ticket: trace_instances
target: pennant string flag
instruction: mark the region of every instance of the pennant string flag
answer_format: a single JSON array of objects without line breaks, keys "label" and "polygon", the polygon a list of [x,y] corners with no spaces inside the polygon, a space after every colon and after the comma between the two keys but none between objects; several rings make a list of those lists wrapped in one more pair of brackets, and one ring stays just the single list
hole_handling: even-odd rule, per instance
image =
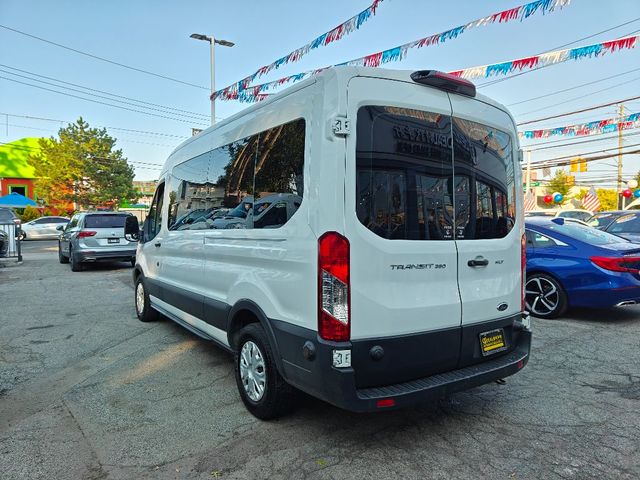
[{"label": "pennant string flag", "polygon": [[251,82],[260,77],[287,64],[297,62],[310,51],[329,44],[339,40],[345,36],[357,30],[375,14],[379,5],[384,0],[374,0],[372,4],[367,8],[331,30],[322,34],[307,44],[295,50],[271,63],[260,68],[255,72],[236,83],[242,85],[241,89],[246,88]]},{"label": "pennant string flag", "polygon": [[547,129],[519,131],[517,135],[521,138],[530,139],[539,139],[557,136],[586,136],[586,135],[611,133],[640,127],[640,113],[635,113],[621,118],[612,118],[594,121],[586,123]]},{"label": "pennant string flag", "polygon": [[[505,23],[519,19],[523,21],[538,12],[549,13],[569,5],[571,0],[538,0],[507,10],[489,15],[460,26],[410,42],[400,46],[341,63],[335,66],[359,66],[376,67],[391,62],[403,60],[407,55],[409,50],[440,44],[455,39],[467,30],[496,23]],[[252,96],[236,95],[242,91],[248,89],[251,82],[263,75],[283,65],[297,60],[313,48],[315,44],[322,45],[327,40],[321,40],[332,38],[329,34],[341,28],[340,26],[335,29],[322,35],[308,45],[304,46],[266,66],[262,67],[257,71],[232,85],[219,90],[211,96],[212,100],[219,98],[226,100],[245,98],[249,98]],[[373,9],[368,15],[374,14],[379,2],[374,2],[369,8],[347,21],[344,25],[348,24],[358,18],[370,9]],[[314,74],[311,72],[289,76],[287,81],[282,81],[279,85],[304,78]],[[344,27],[343,31],[352,31],[360,26],[357,22],[355,27]],[[312,72],[317,72],[324,69],[320,69]],[[304,76],[295,79],[300,75]]]},{"label": "pennant string flag", "polygon": [[[449,72],[451,74],[465,79],[484,78],[503,75],[507,75],[516,71],[531,70],[572,60],[576,61],[635,48],[638,43],[639,35],[621,38],[596,44],[570,49],[560,50],[515,60],[488,65],[480,66]],[[297,82],[317,74],[330,67],[326,67],[281,78],[275,81],[261,84],[250,87],[251,90],[235,91],[219,91],[210,97],[223,100],[239,100],[245,102],[258,101],[253,92],[264,92],[285,84]],[[263,96],[259,99],[264,100],[268,96]]]}]

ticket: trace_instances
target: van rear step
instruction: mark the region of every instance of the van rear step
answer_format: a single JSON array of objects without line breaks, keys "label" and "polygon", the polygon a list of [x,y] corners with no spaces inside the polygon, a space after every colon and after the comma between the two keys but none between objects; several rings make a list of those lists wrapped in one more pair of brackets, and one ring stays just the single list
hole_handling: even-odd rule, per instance
[{"label": "van rear step", "polygon": [[397,384],[378,387],[365,388],[355,390],[359,400],[375,400],[393,397],[397,400],[405,396],[436,397],[484,384],[513,374],[520,370],[527,362],[529,357],[530,332],[523,332],[529,339],[519,342],[518,348],[506,355],[478,364],[451,371]]}]

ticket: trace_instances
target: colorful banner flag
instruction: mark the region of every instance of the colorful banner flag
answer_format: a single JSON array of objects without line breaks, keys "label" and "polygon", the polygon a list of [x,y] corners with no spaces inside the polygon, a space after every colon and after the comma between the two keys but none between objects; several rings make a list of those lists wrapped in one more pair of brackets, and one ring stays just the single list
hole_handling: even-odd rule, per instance
[{"label": "colorful banner flag", "polygon": [[[496,23],[505,23],[515,20],[525,20],[539,11],[543,14],[550,13],[569,4],[571,0],[538,0],[507,10],[501,11],[450,29],[446,31],[428,36],[393,48],[341,63],[335,66],[358,66],[377,67],[383,64],[404,59],[409,50],[440,44],[456,38],[466,31],[471,29]],[[320,45],[327,44],[324,39],[333,38],[330,34],[353,22],[370,9],[369,15],[375,14],[375,10],[379,2],[375,2],[367,9],[335,29],[322,35],[309,44],[294,51],[269,65],[262,67],[257,71],[234,84],[217,91],[211,96],[212,100],[219,98],[223,100],[242,99],[250,100],[251,94],[248,96],[236,95],[244,90],[252,90],[250,83],[261,76],[285,64],[295,61],[312,49]],[[259,86],[274,84],[278,86],[286,83],[298,81],[325,69],[325,68],[294,75]],[[345,27],[340,30],[348,33],[358,28],[362,22],[358,21],[351,27]],[[344,34],[331,41],[341,38]],[[265,86],[262,90],[269,89]],[[337,32],[334,36],[338,37]]]},{"label": "colorful banner flag", "polygon": [[558,136],[567,136],[571,137],[605,133],[610,133],[640,127],[640,113],[635,113],[621,118],[612,118],[594,121],[586,123],[546,129],[518,131],[518,137],[528,139],[540,139]]},{"label": "colorful banner flag", "polygon": [[[632,49],[636,47],[640,34],[576,48],[554,51],[538,55],[495,64],[475,67],[454,71],[449,73],[463,78],[470,79],[481,77],[485,78],[502,75],[507,75],[515,71],[529,70],[573,60],[580,60],[593,57],[599,57],[608,53],[613,53],[627,49]],[[305,72],[281,78],[271,82],[252,86],[242,91],[243,95],[239,98],[237,90],[227,92],[223,90],[216,92],[217,98],[227,100],[257,101],[255,95],[262,92],[271,90],[284,84],[293,83],[312,76],[330,67]]]},{"label": "colorful banner flag", "polygon": [[240,85],[240,90],[247,88],[251,82],[260,77],[287,64],[296,62],[312,50],[329,44],[339,40],[345,36],[360,28],[370,17],[375,15],[379,4],[384,0],[374,0],[372,4],[366,9],[329,31],[324,33],[305,45],[295,50],[267,65],[261,67],[255,72],[226,89],[236,88]]}]

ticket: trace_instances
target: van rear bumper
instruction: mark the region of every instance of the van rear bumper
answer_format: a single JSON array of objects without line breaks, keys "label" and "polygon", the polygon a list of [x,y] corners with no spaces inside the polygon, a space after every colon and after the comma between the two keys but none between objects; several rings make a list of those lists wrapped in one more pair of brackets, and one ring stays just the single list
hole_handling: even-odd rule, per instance
[{"label": "van rear bumper", "polygon": [[[356,412],[368,412],[400,408],[444,397],[449,394],[481,385],[510,376],[522,369],[529,360],[532,332],[518,325],[517,335],[512,336],[514,342],[508,352],[484,359],[476,363],[402,382],[361,388],[357,387],[356,372],[354,368],[336,368],[332,366],[333,349],[348,349],[352,343],[335,343],[322,341],[315,334],[311,340],[298,337],[300,327],[283,326],[281,322],[274,322],[273,329],[282,359],[282,372],[286,380],[297,388],[341,408]],[[294,355],[295,361],[291,356],[292,334],[299,338],[293,342],[299,349],[307,341],[314,345],[313,358],[302,361],[298,355]]]}]

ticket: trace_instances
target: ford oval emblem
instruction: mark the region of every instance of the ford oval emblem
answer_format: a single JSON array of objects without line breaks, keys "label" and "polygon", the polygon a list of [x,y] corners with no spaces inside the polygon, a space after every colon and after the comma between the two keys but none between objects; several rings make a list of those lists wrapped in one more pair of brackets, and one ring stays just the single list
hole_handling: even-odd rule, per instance
[{"label": "ford oval emblem", "polygon": [[504,303],[500,303],[497,307],[497,310],[503,312],[501,311],[505,311],[508,307],[508,304],[503,302]]}]

